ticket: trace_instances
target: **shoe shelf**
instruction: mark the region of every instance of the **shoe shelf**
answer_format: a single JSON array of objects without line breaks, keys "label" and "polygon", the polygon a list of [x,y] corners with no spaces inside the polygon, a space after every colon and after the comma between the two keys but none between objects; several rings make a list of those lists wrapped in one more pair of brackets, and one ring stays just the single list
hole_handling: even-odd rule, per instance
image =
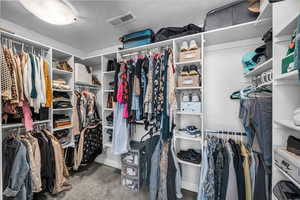
[{"label": "shoe shelf", "polygon": [[71,129],[73,128],[73,125],[69,125],[71,126],[67,126],[59,128],[55,128],[54,127],[53,132],[62,130]]},{"label": "shoe shelf", "polygon": [[184,161],[180,159],[177,157],[177,159],[180,164],[187,165],[195,167],[199,167],[200,169],[201,165],[202,164],[197,164],[190,162]]},{"label": "shoe shelf", "polygon": [[71,111],[74,109],[72,108],[60,108],[56,109],[53,109],[54,112],[58,111],[56,112],[63,111]]},{"label": "shoe shelf", "polygon": [[99,85],[88,84],[84,83],[77,82],[76,81],[75,86],[87,88],[92,89],[101,89],[101,86]]},{"label": "shoe shelf", "polygon": [[275,165],[276,169],[280,172],[282,172],[280,173],[286,177],[284,178],[286,178],[292,182],[294,182],[292,183],[296,185],[294,186],[297,186],[300,190],[300,183],[298,182],[293,178],[286,172],[282,169],[276,164]]},{"label": "shoe shelf", "polygon": [[177,62],[174,64],[178,66],[187,65],[196,64],[200,65],[202,61],[201,58],[200,60],[196,60],[181,62]]},{"label": "shoe shelf", "polygon": [[275,123],[281,126],[283,126],[290,129],[297,131],[299,131],[300,133],[300,126],[296,126],[292,120],[275,120]]},{"label": "shoe shelf", "polygon": [[245,77],[257,76],[257,75],[261,74],[261,73],[266,71],[270,69],[272,69],[273,58],[272,60],[272,58],[268,60],[254,68],[254,69],[246,74],[245,73]]},{"label": "shoe shelf", "polygon": [[68,71],[55,68],[52,69],[53,73],[61,75],[71,75],[74,73],[69,71]]},{"label": "shoe shelf", "polygon": [[181,139],[193,141],[202,141],[201,135],[199,136],[193,136],[186,134],[182,131],[176,131],[175,135],[174,133],[174,138],[179,139]]}]

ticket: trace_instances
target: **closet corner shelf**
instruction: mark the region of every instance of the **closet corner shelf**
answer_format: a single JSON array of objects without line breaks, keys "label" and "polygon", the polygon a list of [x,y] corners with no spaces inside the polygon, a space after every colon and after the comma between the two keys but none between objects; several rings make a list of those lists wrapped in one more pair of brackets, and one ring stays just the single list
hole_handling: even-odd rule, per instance
[{"label": "closet corner shelf", "polygon": [[61,89],[57,89],[53,88],[53,91],[62,92],[73,92],[73,90],[69,90]]},{"label": "closet corner shelf", "polygon": [[202,141],[201,137],[196,137],[190,136],[181,131],[179,131],[175,133],[174,138],[175,138],[193,141]]},{"label": "closet corner shelf", "polygon": [[282,27],[281,28],[275,36],[278,37],[286,35],[292,35],[295,30],[297,26],[297,18],[300,14],[300,12],[299,12],[294,15],[288,20],[287,19],[287,23]]},{"label": "closet corner shelf", "polygon": [[72,111],[74,109],[72,108],[60,108],[58,109],[53,109],[54,113],[56,111]]},{"label": "closet corner shelf", "polygon": [[245,77],[256,76],[262,73],[263,72],[268,70],[272,68],[273,59],[271,59],[273,58],[269,59],[263,63],[254,68],[254,69],[246,74],[245,73]]},{"label": "closet corner shelf", "polygon": [[105,129],[112,129],[113,130],[114,129],[113,126],[104,126]]},{"label": "closet corner shelf", "polygon": [[292,182],[300,189],[300,183],[299,183],[287,173],[277,165],[275,163],[275,167],[288,179]]},{"label": "closet corner shelf", "polygon": [[[9,128],[13,128],[22,127],[25,125],[22,123],[15,123],[13,124],[2,124],[2,128],[4,129]],[[52,121],[50,120],[43,120],[39,121],[34,121],[33,124],[35,125],[40,124],[49,123]]]},{"label": "closet corner shelf", "polygon": [[176,87],[176,90],[200,90],[203,88],[201,87]]},{"label": "closet corner shelf", "polygon": [[177,157],[178,162],[185,165],[191,165],[189,166],[199,167],[200,169],[201,165],[199,164],[195,164],[190,162],[184,161],[178,158]]},{"label": "closet corner shelf", "polygon": [[177,111],[176,114],[181,115],[189,115],[202,116],[202,113],[193,112],[189,112]]},{"label": "closet corner shelf", "polygon": [[104,90],[105,93],[114,92],[114,90]]},{"label": "closet corner shelf", "polygon": [[53,73],[54,73],[62,75],[71,75],[74,73],[69,71],[63,70],[58,69],[54,68],[52,69]]},{"label": "closet corner shelf", "polygon": [[294,70],[294,71],[283,74],[280,74],[275,80],[279,81],[284,80],[297,80],[298,78],[298,70]]},{"label": "closet corner shelf", "polygon": [[55,128],[54,127],[53,132],[62,130],[71,129],[73,128],[73,125],[68,126],[59,128]]},{"label": "closet corner shelf", "polygon": [[196,60],[181,62],[176,62],[175,65],[180,65],[178,66],[184,65],[199,64],[201,64],[201,59],[197,60]]},{"label": "closet corner shelf", "polygon": [[285,127],[286,127],[290,129],[295,130],[300,132],[300,126],[296,126],[293,122],[292,120],[278,120],[274,122],[277,124]]}]

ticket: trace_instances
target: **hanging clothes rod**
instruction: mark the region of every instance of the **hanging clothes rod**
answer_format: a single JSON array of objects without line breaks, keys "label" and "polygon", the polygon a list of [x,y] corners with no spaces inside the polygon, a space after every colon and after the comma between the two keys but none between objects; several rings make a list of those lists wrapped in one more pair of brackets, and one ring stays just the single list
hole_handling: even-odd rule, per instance
[{"label": "hanging clothes rod", "polygon": [[[3,124],[2,127],[3,129],[14,128],[24,127],[24,124],[22,123],[18,123],[14,124]],[[34,126],[36,126],[40,124],[46,124],[50,123],[50,120],[42,120],[44,121],[39,121],[33,122],[34,124]]]},{"label": "hanging clothes rod", "polygon": [[32,42],[26,41],[16,38],[12,36],[6,35],[1,35],[1,41],[5,41],[3,40],[9,41],[9,40],[13,42],[14,43],[19,44],[23,46],[28,46],[34,48],[41,49],[41,51],[44,50],[48,51],[50,49],[41,45],[36,44]]}]

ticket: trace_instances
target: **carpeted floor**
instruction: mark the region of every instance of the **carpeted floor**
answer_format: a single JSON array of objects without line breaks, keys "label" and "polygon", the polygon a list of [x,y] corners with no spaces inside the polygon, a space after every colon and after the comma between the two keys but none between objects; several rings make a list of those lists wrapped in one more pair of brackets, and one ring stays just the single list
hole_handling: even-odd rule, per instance
[{"label": "carpeted floor", "polygon": [[[149,200],[148,190],[145,186],[140,192],[135,193],[128,190],[121,185],[120,180],[120,171],[113,168],[98,164],[93,164],[87,170],[74,174],[76,175],[71,176],[70,181],[72,185],[72,190],[65,192],[55,196],[48,196],[46,200]],[[196,200],[196,194],[188,191],[183,191],[184,200]]]}]

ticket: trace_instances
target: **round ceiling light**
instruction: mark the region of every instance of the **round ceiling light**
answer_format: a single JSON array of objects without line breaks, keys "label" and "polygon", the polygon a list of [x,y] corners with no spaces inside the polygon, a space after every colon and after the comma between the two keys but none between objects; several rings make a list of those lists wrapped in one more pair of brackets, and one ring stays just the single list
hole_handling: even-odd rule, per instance
[{"label": "round ceiling light", "polygon": [[73,23],[77,20],[77,13],[73,6],[68,2],[65,0],[19,0],[22,5],[30,12],[42,20],[51,24],[60,25],[65,25]]}]

